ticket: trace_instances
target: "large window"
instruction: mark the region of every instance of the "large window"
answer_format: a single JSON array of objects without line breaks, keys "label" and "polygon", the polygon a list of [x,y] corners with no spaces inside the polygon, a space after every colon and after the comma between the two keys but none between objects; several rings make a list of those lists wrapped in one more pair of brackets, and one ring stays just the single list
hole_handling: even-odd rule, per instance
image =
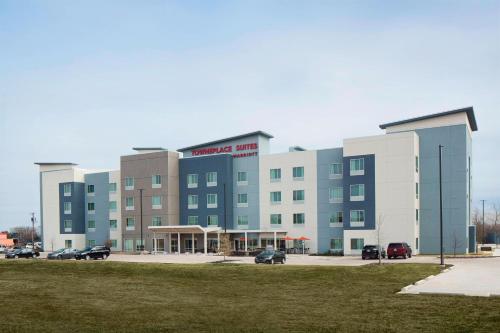
[{"label": "large window", "polygon": [[334,224],[342,224],[343,222],[343,213],[342,211],[338,211],[336,212],[330,216],[330,221],[329,219],[330,225],[337,226]]},{"label": "large window", "polygon": [[365,219],[365,211],[363,210],[351,210],[350,213],[350,220],[351,226],[357,226],[364,225]]},{"label": "large window", "polygon": [[248,195],[245,193],[239,193],[237,199],[237,207],[248,207]]},{"label": "large window", "polygon": [[126,218],[126,230],[129,231],[135,230],[135,218]]},{"label": "large window", "polygon": [[72,240],[65,240],[65,248],[72,248]]},{"label": "large window", "polygon": [[277,168],[278,169],[270,169],[270,178],[271,182],[277,182],[281,180],[281,169]]},{"label": "large window", "polygon": [[95,191],[95,186],[93,185],[87,185],[87,191],[88,195],[94,195]]},{"label": "large window", "polygon": [[134,188],[134,178],[132,177],[125,177],[125,190],[133,190]]},{"label": "large window", "polygon": [[110,212],[116,212],[117,210],[117,202],[115,201],[109,201],[109,208]]},{"label": "large window", "polygon": [[117,183],[115,182],[111,183],[109,183],[109,192],[111,193],[115,193],[117,190]]},{"label": "large window", "polygon": [[206,186],[209,187],[217,186],[217,172],[208,172],[206,175]]},{"label": "large window", "polygon": [[64,202],[64,214],[71,214],[72,210],[72,207],[71,202]]},{"label": "large window", "polygon": [[247,185],[248,183],[248,176],[247,172],[239,171],[237,174],[237,185]]},{"label": "large window", "polygon": [[419,157],[417,156],[415,156],[415,168],[417,174],[419,171]]},{"label": "large window", "polygon": [[362,250],[362,249],[364,246],[364,239],[362,238],[352,238],[351,241],[351,250]]},{"label": "large window", "polygon": [[197,209],[198,207],[198,196],[196,195],[188,195],[188,209]]},{"label": "large window", "polygon": [[188,225],[198,225],[198,216],[188,216]]},{"label": "large window", "polygon": [[111,248],[115,248],[116,250],[117,246],[117,241],[116,239],[112,239],[110,240],[111,244]]},{"label": "large window", "polygon": [[273,225],[278,225],[278,226],[282,224],[282,221],[281,214],[271,214],[270,217],[270,224]]},{"label": "large window", "polygon": [[415,183],[416,187],[416,199],[419,199],[419,183]]},{"label": "large window", "polygon": [[281,193],[280,191],[276,191],[274,192],[270,192],[270,200],[271,204],[280,204],[281,202]]},{"label": "large window", "polygon": [[305,214],[303,213],[294,213],[293,216],[293,224],[296,225],[301,225],[305,223]]},{"label": "large window", "polygon": [[72,220],[64,220],[64,231],[67,232],[72,232]]},{"label": "large window", "polygon": [[94,214],[95,212],[95,203],[91,202],[90,201],[87,205],[87,209],[89,214]]},{"label": "large window", "polygon": [[155,196],[157,195],[153,196],[152,197],[152,209],[161,209],[162,207],[162,197],[160,196]]},{"label": "large window", "polygon": [[296,180],[303,180],[304,178],[304,167],[300,166],[302,167],[293,167],[293,171],[292,169],[293,175],[293,179]]},{"label": "large window", "polygon": [[95,247],[96,245],[96,240],[89,239],[87,242],[88,246],[91,247]]},{"label": "large window", "polygon": [[360,175],[364,175],[364,158],[360,158],[356,159],[351,159],[350,162],[350,175],[353,176]]},{"label": "large window", "polygon": [[71,196],[72,191],[71,186],[71,184],[67,183],[69,184],[64,184],[63,186],[63,190],[64,196]]},{"label": "large window", "polygon": [[162,225],[162,221],[161,216],[153,216],[152,219],[152,226],[160,226]]},{"label": "large window", "polygon": [[88,223],[88,231],[91,232],[95,231],[96,227],[96,223],[95,220],[89,220]]},{"label": "large window", "polygon": [[208,215],[207,218],[207,226],[218,226],[218,215]]},{"label": "large window", "polygon": [[294,190],[293,193],[293,201],[296,203],[300,203],[304,201],[305,199],[305,194],[304,190]]},{"label": "large window", "polygon": [[198,186],[198,174],[188,174],[187,177],[187,187],[190,188],[197,188]]},{"label": "large window", "polygon": [[207,208],[217,208],[217,194],[207,194]]},{"label": "large window", "polygon": [[133,239],[124,239],[124,251],[128,252],[132,252],[133,250]]},{"label": "large window", "polygon": [[125,203],[126,201],[126,205],[125,209],[128,210],[134,210],[134,198],[132,197],[126,197]]},{"label": "large window", "polygon": [[352,184],[354,185],[350,185],[350,201],[364,201],[365,195],[365,188],[364,184]]},{"label": "large window", "polygon": [[343,239],[341,238],[333,238],[332,240],[331,238],[330,249],[336,251],[343,250]]},{"label": "large window", "polygon": [[240,227],[247,227],[248,225],[248,216],[238,216],[237,219],[237,225]]},{"label": "large window", "polygon": [[332,188],[329,188],[329,202],[332,203],[342,203],[343,199],[343,188],[341,187],[336,187]]},{"label": "large window", "polygon": [[161,175],[153,175],[152,178],[152,188],[161,188],[162,181],[161,180]]},{"label": "large window", "polygon": [[334,164],[330,164],[329,173],[329,178],[333,179],[336,178],[341,178],[343,173],[343,164],[341,163],[332,163]]},{"label": "large window", "polygon": [[110,220],[109,221],[109,225],[111,230],[116,230],[118,225],[117,222],[117,220],[116,219],[112,219]]},{"label": "large window", "polygon": [[419,220],[419,209],[416,209],[415,214],[416,212],[416,223],[418,226]]}]

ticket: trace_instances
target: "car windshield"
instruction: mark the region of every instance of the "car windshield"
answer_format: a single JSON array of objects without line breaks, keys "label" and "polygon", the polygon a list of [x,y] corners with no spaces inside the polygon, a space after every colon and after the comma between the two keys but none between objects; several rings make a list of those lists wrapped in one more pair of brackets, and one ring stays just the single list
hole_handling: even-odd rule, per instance
[{"label": "car windshield", "polygon": [[260,254],[265,255],[273,255],[274,253],[274,251],[267,250],[265,251],[264,251]]},{"label": "car windshield", "polygon": [[368,249],[374,249],[377,247],[373,245],[368,245],[363,248]]},{"label": "car windshield", "polygon": [[83,249],[82,252],[90,251],[92,248],[91,247],[87,247]]},{"label": "car windshield", "polygon": [[389,244],[389,247],[403,247],[403,244],[401,243],[393,243]]},{"label": "car windshield", "polygon": [[66,249],[62,248],[60,249],[59,249],[53,252],[57,253],[60,253],[66,251],[64,250]]}]

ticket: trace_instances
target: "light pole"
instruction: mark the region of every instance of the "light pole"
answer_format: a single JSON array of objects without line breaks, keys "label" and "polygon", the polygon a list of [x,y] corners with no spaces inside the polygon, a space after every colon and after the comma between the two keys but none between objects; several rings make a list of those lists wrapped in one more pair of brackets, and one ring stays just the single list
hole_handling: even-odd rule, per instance
[{"label": "light pole", "polygon": [[30,214],[32,215],[31,218],[32,225],[31,236],[33,249],[35,248],[34,243],[34,230],[35,226],[34,228],[35,222],[35,213],[33,212]]},{"label": "light pole", "polygon": [[143,210],[142,206],[143,196],[143,188],[139,189],[140,195],[140,234],[141,240],[140,251],[142,252],[144,251],[144,247],[143,230]]},{"label": "light pole", "polygon": [[442,150],[443,146],[439,144],[439,187],[440,219],[440,264],[443,268],[445,266],[444,262],[443,247],[443,218],[442,197]]},{"label": "light pole", "polygon": [[484,205],[486,200],[480,200],[482,203],[482,242],[483,246],[485,242],[485,224],[484,209]]}]

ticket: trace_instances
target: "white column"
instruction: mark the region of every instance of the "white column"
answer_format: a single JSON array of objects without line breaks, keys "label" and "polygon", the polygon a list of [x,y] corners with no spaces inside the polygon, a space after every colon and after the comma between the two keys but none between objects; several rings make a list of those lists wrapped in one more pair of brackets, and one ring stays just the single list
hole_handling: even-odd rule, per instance
[{"label": "white column", "polygon": [[220,232],[217,232],[217,249],[219,253],[220,251]]},{"label": "white column", "polygon": [[278,249],[277,248],[277,243],[276,245],[277,239],[277,234],[275,230],[274,233],[274,250]]},{"label": "white column", "polygon": [[245,251],[249,250],[248,249],[248,241],[247,232],[245,232],[244,236],[245,234]]},{"label": "white column", "polygon": [[192,233],[192,251],[193,255],[195,252],[195,248],[194,243],[195,245],[194,238],[194,233]]},{"label": "white column", "polygon": [[208,244],[207,239],[207,233],[205,230],[204,235],[204,253],[206,256],[207,252],[207,248]]},{"label": "white column", "polygon": [[177,236],[178,240],[177,249],[178,254],[180,254],[181,249],[180,244],[180,234],[178,231]]}]

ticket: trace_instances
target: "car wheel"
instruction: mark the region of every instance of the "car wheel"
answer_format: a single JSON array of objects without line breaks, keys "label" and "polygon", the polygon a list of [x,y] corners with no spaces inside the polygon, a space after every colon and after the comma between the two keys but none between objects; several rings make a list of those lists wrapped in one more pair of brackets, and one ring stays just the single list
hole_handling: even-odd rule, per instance
[{"label": "car wheel", "polygon": [[106,260],[107,259],[107,255],[105,254],[103,254],[102,257],[103,260]]},{"label": "car wheel", "polygon": [[411,258],[412,256],[411,252],[408,257]]},{"label": "car wheel", "polygon": [[15,255],[14,258],[17,259],[20,257],[17,255]]},{"label": "car wheel", "polygon": [[33,253],[32,256],[32,258],[36,258],[36,254]]},{"label": "car wheel", "polygon": [[58,260],[62,260],[63,259],[62,256],[58,256],[57,258]]},{"label": "car wheel", "polygon": [[281,264],[285,264],[286,259],[284,258],[282,258],[281,263]]},{"label": "car wheel", "polygon": [[274,257],[271,261],[271,264],[274,265],[275,264],[275,260]]},{"label": "car wheel", "polygon": [[403,256],[403,259],[407,259],[407,255],[406,252]]},{"label": "car wheel", "polygon": [[92,258],[88,255],[86,255],[85,259],[88,260],[90,260]]}]

